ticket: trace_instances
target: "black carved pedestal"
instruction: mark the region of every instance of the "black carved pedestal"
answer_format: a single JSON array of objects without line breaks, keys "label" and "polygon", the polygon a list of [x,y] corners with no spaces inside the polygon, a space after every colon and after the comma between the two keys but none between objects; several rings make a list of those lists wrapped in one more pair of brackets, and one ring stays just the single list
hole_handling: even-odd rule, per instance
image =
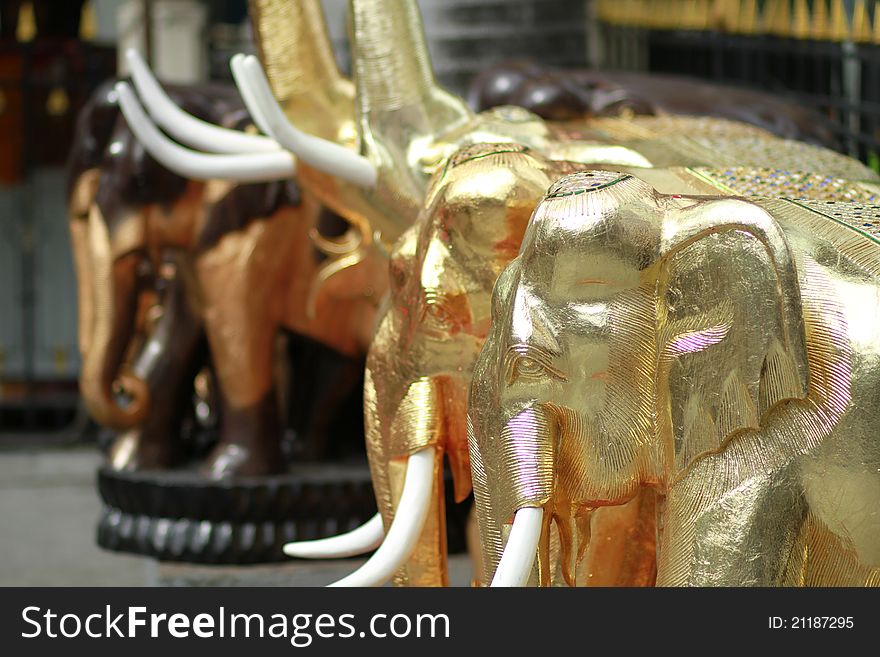
[{"label": "black carved pedestal", "polygon": [[309,464],[277,476],[208,481],[195,470],[148,472],[123,472],[102,468],[98,474],[98,486],[104,505],[98,528],[98,544],[106,549],[143,554],[162,560],[220,564],[260,563],[290,560],[282,552],[283,545],[289,541],[314,539],[351,530],[367,520],[377,511],[367,465],[350,466]]},{"label": "black carved pedestal", "polygon": [[[150,556],[160,560],[210,564],[248,564],[290,561],[281,549],[286,542],[323,538],[356,528],[376,513],[375,500],[367,464],[344,465],[312,463],[292,468],[284,475],[215,481],[205,480],[195,469],[149,472],[128,472],[102,468],[98,473],[98,487],[103,503],[97,534],[98,545],[106,549]],[[455,504],[450,497],[447,502],[448,545],[451,553],[465,551],[465,527],[469,504]],[[451,494],[451,479],[445,489]]]}]

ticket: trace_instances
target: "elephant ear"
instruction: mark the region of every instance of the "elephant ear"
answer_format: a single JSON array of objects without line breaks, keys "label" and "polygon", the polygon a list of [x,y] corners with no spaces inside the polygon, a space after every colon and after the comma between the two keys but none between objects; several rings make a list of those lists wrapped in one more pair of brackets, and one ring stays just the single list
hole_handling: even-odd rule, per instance
[{"label": "elephant ear", "polygon": [[681,473],[698,455],[719,449],[739,430],[761,427],[762,419],[774,406],[787,399],[806,398],[807,355],[804,349],[802,316],[792,316],[801,307],[795,271],[780,271],[781,264],[754,233],[733,229],[709,234],[672,253],[666,260],[658,294],[658,341],[661,383],[658,387],[658,408],[668,409],[664,434],[671,437],[675,455],[674,470]]}]

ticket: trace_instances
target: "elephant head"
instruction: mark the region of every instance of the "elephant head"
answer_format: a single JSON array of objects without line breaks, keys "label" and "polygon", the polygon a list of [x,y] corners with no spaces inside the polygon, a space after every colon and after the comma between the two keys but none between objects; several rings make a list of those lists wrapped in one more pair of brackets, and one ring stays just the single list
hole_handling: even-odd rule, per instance
[{"label": "elephant head", "polygon": [[427,511],[427,518],[412,554],[397,574],[396,582],[416,585],[441,585],[446,583],[442,464],[444,454],[448,457],[454,481],[456,500],[461,501],[471,493],[470,470],[465,424],[467,395],[473,364],[488,330],[491,290],[500,271],[514,257],[535,203],[558,176],[572,168],[566,163],[550,162],[516,144],[481,144],[458,152],[432,184],[426,207],[417,222],[397,243],[391,257],[391,295],[367,357],[365,381],[365,417],[368,451],[377,498],[386,527],[392,527],[398,504],[411,505],[401,497],[411,455],[426,451],[433,453],[433,474],[419,511]]},{"label": "elephant head", "polygon": [[[468,424],[474,487],[487,580],[506,585],[548,581],[547,532],[555,522],[568,554],[582,553],[590,538],[590,515],[598,508],[623,504],[648,488],[664,498],[695,459],[719,449],[742,431],[758,428],[774,407],[806,395],[808,374],[799,281],[788,243],[771,214],[744,200],[660,195],[644,182],[627,175],[594,171],[572,174],[553,185],[533,215],[518,257],[504,271],[494,289],[491,330],[475,367],[469,401]],[[659,503],[658,526],[663,527],[663,502]]]},{"label": "elephant head", "polygon": [[84,360],[79,385],[87,408],[97,421],[112,428],[125,429],[140,423],[149,410],[149,392],[146,384],[130,365],[135,345],[144,332],[142,315],[152,292],[149,278],[159,270],[161,261],[158,251],[151,249],[148,225],[172,235],[179,237],[192,215],[193,189],[182,179],[165,170],[147,157],[119,118],[115,93],[99,90],[79,118],[78,131],[82,135],[71,157],[71,180],[68,206],[78,283],[80,350]]}]

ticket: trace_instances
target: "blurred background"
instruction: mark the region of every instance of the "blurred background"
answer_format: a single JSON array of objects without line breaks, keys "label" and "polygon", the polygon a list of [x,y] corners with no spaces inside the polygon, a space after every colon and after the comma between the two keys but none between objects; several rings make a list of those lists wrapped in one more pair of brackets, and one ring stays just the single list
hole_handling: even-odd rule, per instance
[{"label": "blurred background", "polygon": [[[119,52],[131,46],[142,51],[162,80],[178,83],[230,80],[228,61],[235,52],[254,52],[245,0],[0,0],[0,523],[0,584],[113,584],[174,583],[181,573],[142,559],[100,552],[94,545],[94,522],[100,504],[94,489],[99,434],[79,404],[76,288],[67,223],[65,164],[74,135],[77,112],[103,80],[126,73]],[[874,167],[880,166],[880,2],[855,0],[420,0],[436,73],[442,83],[463,95],[478,72],[504,59],[525,59],[547,66],[686,75],[703,80],[767,92],[812,109],[837,148]],[[323,0],[341,69],[349,70],[344,0]]]}]

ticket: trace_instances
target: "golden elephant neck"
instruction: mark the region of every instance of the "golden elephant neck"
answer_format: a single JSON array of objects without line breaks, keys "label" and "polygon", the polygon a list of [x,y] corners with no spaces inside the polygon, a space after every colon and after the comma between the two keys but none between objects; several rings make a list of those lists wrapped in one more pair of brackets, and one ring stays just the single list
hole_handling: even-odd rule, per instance
[{"label": "golden elephant neck", "polygon": [[440,88],[436,83],[417,5],[411,0],[352,0],[351,7],[354,76],[357,89],[358,111],[372,123],[374,117],[381,123],[381,116],[407,109],[405,120],[412,122],[414,109],[418,109],[422,116],[418,122],[424,124],[425,129],[437,132],[471,114],[463,101]]},{"label": "golden elephant neck", "polygon": [[415,102],[434,85],[434,77],[417,9],[412,3],[398,0],[374,0],[369,1],[353,0],[351,4],[352,33],[356,49],[354,57],[354,72],[358,89],[359,104],[365,109],[396,109]]},{"label": "golden elephant neck", "polygon": [[321,126],[328,126],[331,117],[337,121],[352,118],[353,89],[351,83],[342,77],[338,69],[319,0],[250,0],[250,12],[259,54],[276,97],[302,128],[321,136],[327,136]]}]

